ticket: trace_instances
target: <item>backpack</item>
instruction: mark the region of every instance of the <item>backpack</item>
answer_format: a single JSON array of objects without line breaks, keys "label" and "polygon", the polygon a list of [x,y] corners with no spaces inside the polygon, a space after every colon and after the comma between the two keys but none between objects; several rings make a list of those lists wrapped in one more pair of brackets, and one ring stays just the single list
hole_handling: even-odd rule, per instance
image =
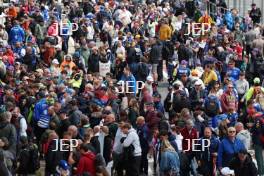
[{"label": "backpack", "polygon": [[137,71],[138,74],[137,77],[142,79],[145,80],[149,74],[149,69],[146,64],[142,63],[139,63]]},{"label": "backpack", "polygon": [[181,90],[177,91],[177,92],[173,94],[173,107],[174,111],[178,113],[184,108],[189,108],[189,103],[190,103],[186,93],[184,90]]},{"label": "backpack", "polygon": [[37,171],[40,167],[40,162],[38,150],[37,146],[34,144],[32,145],[30,145],[28,149],[29,153],[30,160],[29,160],[30,162],[28,164],[28,173],[35,173],[35,171]]},{"label": "backpack", "polygon": [[214,96],[208,96],[207,101],[205,101],[205,112],[208,116],[212,117],[216,115],[217,115],[219,107],[218,104],[218,99]]}]

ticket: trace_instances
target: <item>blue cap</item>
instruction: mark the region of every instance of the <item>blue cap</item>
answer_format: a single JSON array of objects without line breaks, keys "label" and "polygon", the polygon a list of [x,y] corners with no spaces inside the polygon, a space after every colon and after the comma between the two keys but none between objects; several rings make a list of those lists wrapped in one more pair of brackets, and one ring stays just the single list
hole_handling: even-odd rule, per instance
[{"label": "blue cap", "polygon": [[65,160],[61,160],[59,163],[59,168],[62,168],[64,170],[68,170],[69,169],[69,165],[68,164]]}]

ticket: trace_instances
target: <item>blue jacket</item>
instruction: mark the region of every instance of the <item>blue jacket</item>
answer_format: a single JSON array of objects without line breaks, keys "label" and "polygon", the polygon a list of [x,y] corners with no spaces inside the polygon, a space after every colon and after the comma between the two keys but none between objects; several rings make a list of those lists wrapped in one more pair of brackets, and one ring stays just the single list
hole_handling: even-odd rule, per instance
[{"label": "blue jacket", "polygon": [[38,126],[42,128],[47,128],[49,125],[50,116],[48,114],[48,110],[49,106],[45,98],[41,99],[38,103],[37,102],[34,108],[34,118],[35,122],[38,122]]},{"label": "blue jacket", "polygon": [[240,71],[240,69],[235,67],[231,69],[227,69],[227,74],[230,78],[231,76],[231,80],[232,79],[235,81],[239,79]]},{"label": "blue jacket", "polygon": [[161,157],[160,165],[160,169],[161,173],[164,173],[173,170],[171,171],[176,171],[176,173],[179,173],[180,167],[180,162],[179,157],[177,152],[173,152],[173,151],[166,150],[165,152],[162,152]]},{"label": "blue jacket", "polygon": [[[135,96],[137,92],[136,78],[135,80],[135,77],[131,74],[128,76],[123,75],[121,78],[122,81],[124,81],[125,88],[128,83],[128,88],[132,88],[132,90]],[[126,90],[126,88],[124,89],[128,92],[131,92],[131,90]]]},{"label": "blue jacket", "polygon": [[16,26],[12,27],[9,35],[10,37],[10,41],[13,46],[16,42],[23,42],[25,38],[25,32],[23,28],[18,25],[14,25]]},{"label": "blue jacket", "polygon": [[[200,145],[198,146],[200,151],[202,152],[197,152],[197,158],[198,160],[202,160],[207,163],[207,162],[211,161],[212,153],[217,153],[220,141],[219,140],[219,139],[213,136],[210,139],[210,143],[209,147],[205,147],[204,146],[204,151],[202,147],[203,143],[203,139],[207,139],[205,138],[204,137],[200,139],[199,143]],[[205,146],[207,146],[208,145],[206,140],[204,143]]]},{"label": "blue jacket", "polygon": [[179,66],[177,73],[177,78],[180,79],[183,74],[186,74],[188,77],[190,74],[190,69],[185,67]]},{"label": "blue jacket", "polygon": [[245,147],[243,143],[239,139],[235,139],[234,142],[233,142],[227,138],[224,138],[221,142],[218,149],[218,154],[217,161],[218,167],[228,167],[231,160],[240,150],[245,149]]}]

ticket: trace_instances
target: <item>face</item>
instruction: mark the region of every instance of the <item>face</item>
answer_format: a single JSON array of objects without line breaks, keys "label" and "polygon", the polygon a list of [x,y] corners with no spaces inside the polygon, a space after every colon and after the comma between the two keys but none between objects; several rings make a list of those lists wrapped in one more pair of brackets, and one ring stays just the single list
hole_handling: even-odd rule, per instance
[{"label": "face", "polygon": [[233,88],[234,88],[232,84],[231,86],[230,83],[227,88],[227,92],[232,92]]},{"label": "face", "polygon": [[239,153],[238,156],[240,160],[240,161],[244,161],[245,160],[247,155],[245,154]]},{"label": "face", "polygon": [[228,132],[228,136],[231,137],[235,137],[236,135],[236,130],[234,129],[229,129]]},{"label": "face", "polygon": [[211,130],[207,128],[206,128],[204,132],[204,136],[208,138],[210,138],[212,134]]},{"label": "face", "polygon": [[122,128],[122,132],[125,134],[128,134],[129,129],[127,128]]}]

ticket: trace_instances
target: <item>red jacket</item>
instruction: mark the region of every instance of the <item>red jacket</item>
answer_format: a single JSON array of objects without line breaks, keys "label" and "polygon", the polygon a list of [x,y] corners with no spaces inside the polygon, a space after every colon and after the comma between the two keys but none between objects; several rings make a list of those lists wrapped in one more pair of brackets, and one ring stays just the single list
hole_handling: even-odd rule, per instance
[{"label": "red jacket", "polygon": [[[194,128],[192,128],[190,134],[186,127],[184,127],[181,132],[181,134],[183,137],[182,145],[182,149],[187,152],[191,152],[192,150],[193,139],[198,139],[198,131]],[[189,138],[190,140],[190,141],[188,140]]]},{"label": "red jacket", "polygon": [[76,173],[77,175],[81,175],[85,172],[88,172],[92,175],[90,176],[94,176],[96,175],[96,171],[95,160],[96,156],[91,152],[88,152],[84,154],[83,153],[78,164]]}]

